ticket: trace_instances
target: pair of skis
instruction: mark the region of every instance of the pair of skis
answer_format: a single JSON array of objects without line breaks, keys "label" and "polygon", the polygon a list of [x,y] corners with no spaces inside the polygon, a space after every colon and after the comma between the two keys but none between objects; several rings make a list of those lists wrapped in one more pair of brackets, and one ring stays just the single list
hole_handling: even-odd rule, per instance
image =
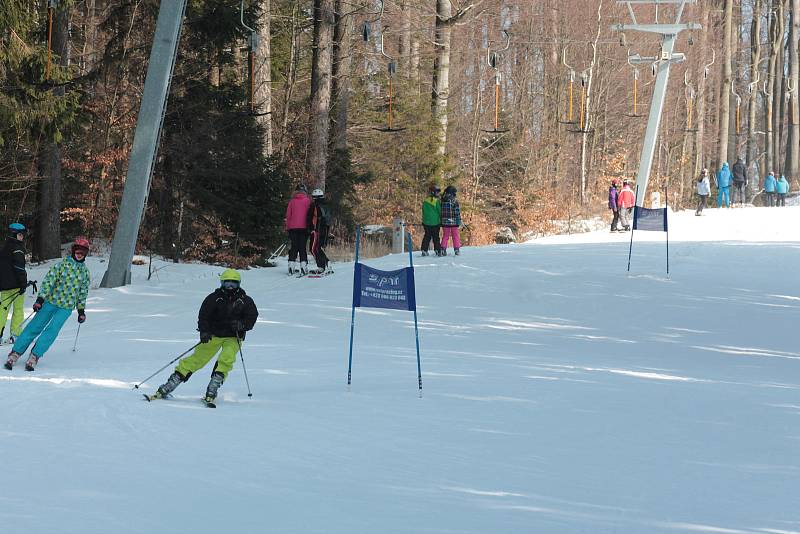
[{"label": "pair of skis", "polygon": [[[165,397],[156,392],[154,395],[143,394],[144,399],[150,402],[160,399],[168,399],[169,396]],[[207,397],[200,400],[205,404],[205,406],[209,408],[215,408],[217,407],[214,401],[216,399],[211,399]]]}]

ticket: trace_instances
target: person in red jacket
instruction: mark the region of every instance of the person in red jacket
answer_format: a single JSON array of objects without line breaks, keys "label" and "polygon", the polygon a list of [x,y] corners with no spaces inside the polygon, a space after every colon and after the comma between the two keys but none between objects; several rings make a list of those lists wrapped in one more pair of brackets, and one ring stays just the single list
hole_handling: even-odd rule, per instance
[{"label": "person in red jacket", "polygon": [[[306,186],[302,183],[297,185],[294,195],[287,205],[285,220],[285,228],[288,233],[290,242],[289,257],[289,265],[288,269],[289,275],[302,274],[307,274],[308,270],[307,265],[307,249],[306,245],[308,236],[307,229],[307,217],[309,209],[311,205],[311,200],[308,196]],[[298,269],[297,260],[299,253],[300,263]]]},{"label": "person in red jacket", "polygon": [[630,231],[631,216],[635,202],[635,197],[628,181],[624,179],[622,189],[619,193],[618,198],[618,203],[621,223],[624,231]]}]

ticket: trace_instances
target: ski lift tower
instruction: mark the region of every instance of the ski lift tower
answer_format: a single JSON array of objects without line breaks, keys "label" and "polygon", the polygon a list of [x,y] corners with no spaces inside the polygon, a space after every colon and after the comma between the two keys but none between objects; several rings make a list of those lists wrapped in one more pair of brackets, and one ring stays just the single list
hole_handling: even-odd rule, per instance
[{"label": "ski lift tower", "polygon": [[150,183],[162,129],[168,94],[176,57],[187,0],[168,0],[160,3],[157,21],[133,143],[130,155],[126,181],[114,235],[108,269],[102,278],[101,287],[111,288],[131,284],[131,265],[149,191]]},{"label": "ski lift tower", "polygon": [[[697,0],[617,0],[617,5],[626,5],[632,24],[614,24],[611,29],[622,33],[620,41],[625,42],[624,31],[642,31],[661,35],[661,51],[659,57],[643,57],[638,54],[631,55],[628,60],[632,64],[651,64],[656,78],[636,182],[637,187],[636,206],[643,206],[656,145],[669,77],[670,67],[673,63],[683,62],[686,58],[685,54],[673,52],[676,39],[679,33],[686,30],[700,30],[702,26],[696,23],[680,23],[686,4],[695,4]],[[655,22],[650,24],[640,24],[636,19],[634,6],[655,6]],[[663,5],[674,8],[674,23],[659,23],[659,10]]]}]

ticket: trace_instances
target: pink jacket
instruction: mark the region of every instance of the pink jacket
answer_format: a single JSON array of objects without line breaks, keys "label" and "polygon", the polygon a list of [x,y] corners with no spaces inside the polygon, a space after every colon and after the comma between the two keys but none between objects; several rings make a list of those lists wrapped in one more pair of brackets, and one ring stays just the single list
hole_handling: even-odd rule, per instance
[{"label": "pink jacket", "polygon": [[289,230],[294,229],[306,229],[307,225],[307,214],[312,201],[304,192],[297,191],[287,205],[285,220],[285,229]]}]

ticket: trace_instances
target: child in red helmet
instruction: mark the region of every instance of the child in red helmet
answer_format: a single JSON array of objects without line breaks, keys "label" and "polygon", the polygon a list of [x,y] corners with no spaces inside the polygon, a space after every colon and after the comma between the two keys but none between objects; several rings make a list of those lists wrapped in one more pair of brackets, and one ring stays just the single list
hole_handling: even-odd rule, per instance
[{"label": "child in red helmet", "polygon": [[90,282],[89,271],[84,262],[90,248],[89,241],[84,237],[77,237],[74,242],[69,256],[50,268],[43,281],[33,309],[36,314],[17,338],[5,364],[6,369],[11,370],[21,355],[25,353],[31,343],[36,340],[25,366],[26,371],[33,371],[38,361],[50,347],[74,308],[78,310],[78,322],[82,324],[86,320],[85,308]]}]

